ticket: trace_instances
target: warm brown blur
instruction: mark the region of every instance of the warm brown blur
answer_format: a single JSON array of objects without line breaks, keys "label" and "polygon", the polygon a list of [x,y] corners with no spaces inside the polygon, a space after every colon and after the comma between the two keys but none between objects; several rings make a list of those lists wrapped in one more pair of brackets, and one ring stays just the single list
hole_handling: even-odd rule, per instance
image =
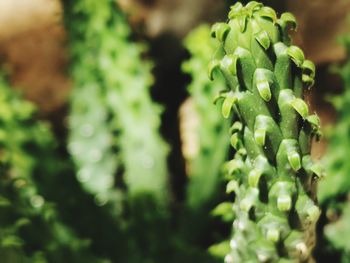
[{"label": "warm brown blur", "polygon": [[[69,81],[66,74],[67,66],[67,54],[64,47],[65,35],[61,21],[61,13],[59,1],[53,0],[0,0],[0,49],[1,61],[10,72],[13,86],[23,90],[26,97],[38,103],[43,113],[50,113],[61,108],[66,100],[69,90]],[[343,59],[345,51],[336,43],[336,38],[346,27],[346,14],[350,12],[350,0],[334,0],[330,6],[328,0],[289,0],[286,5],[288,10],[296,14],[299,24],[297,42],[304,48],[306,55],[318,64],[325,64]],[[132,24],[136,27],[145,29],[143,33],[152,38],[165,32],[169,31],[181,38],[187,34],[190,30],[201,22],[222,19],[225,12],[225,1],[211,0],[119,0],[122,7],[130,15]],[[315,104],[315,107],[325,121],[332,119],[328,111],[323,112]]]}]

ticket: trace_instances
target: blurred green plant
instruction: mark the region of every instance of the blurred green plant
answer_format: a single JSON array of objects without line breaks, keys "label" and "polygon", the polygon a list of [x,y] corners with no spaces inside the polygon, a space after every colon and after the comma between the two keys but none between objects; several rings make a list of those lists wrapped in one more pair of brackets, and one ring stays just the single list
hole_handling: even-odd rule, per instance
[{"label": "blurred green plant", "polygon": [[213,96],[225,87],[225,83],[223,78],[218,79],[214,82],[210,81],[207,76],[207,67],[212,57],[212,54],[218,49],[219,45],[218,41],[210,37],[210,27],[207,25],[200,25],[191,32],[184,40],[184,44],[189,53],[190,57],[182,64],[182,70],[192,78],[187,87],[190,96],[185,102],[180,110],[180,131],[182,143],[182,150],[186,163],[187,184],[186,185],[186,196],[182,212],[180,236],[184,246],[191,247],[193,250],[191,257],[187,257],[186,262],[191,262],[198,259],[202,262],[216,262],[214,258],[208,253],[207,248],[213,238],[217,240],[217,236],[214,238],[215,231],[207,232],[213,225],[215,218],[211,215],[211,211],[219,202],[221,198],[220,191],[223,186],[221,167],[228,157],[229,145],[229,139],[227,135],[229,126],[229,122],[221,122],[220,115],[217,111],[211,109],[213,106]]},{"label": "blurred green plant", "polygon": [[324,159],[325,166],[327,170],[327,176],[320,182],[318,192],[318,197],[321,205],[324,211],[325,219],[324,233],[326,240],[322,240],[322,244],[325,248],[319,250],[324,257],[324,250],[340,257],[339,262],[349,262],[350,254],[350,243],[348,238],[348,234],[350,230],[350,205],[349,201],[350,185],[350,164],[348,160],[348,155],[350,144],[350,121],[349,117],[350,107],[350,62],[349,58],[350,52],[350,37],[342,37],[343,43],[347,51],[348,59],[344,65],[340,67],[335,67],[335,71],[339,74],[343,81],[344,85],[344,93],[338,96],[332,97],[331,100],[337,111],[337,122],[332,128],[329,135],[329,141]]},{"label": "blurred green plant", "polygon": [[125,18],[113,0],[94,1],[90,0],[81,0],[77,1],[63,0],[66,26],[69,33],[69,41],[72,64],[71,71],[74,86],[70,101],[71,109],[69,120],[70,135],[69,140],[69,149],[78,170],[77,175],[82,184],[87,191],[96,195],[97,202],[104,204],[111,199],[121,203],[124,183],[129,197],[141,193],[150,193],[156,198],[158,203],[166,204],[169,200],[167,161],[167,147],[158,133],[160,122],[160,107],[152,102],[149,92],[149,88],[153,81],[150,72],[152,64],[140,58],[145,50],[144,46],[130,42],[130,30]]},{"label": "blurred green plant", "polygon": [[[212,54],[219,48],[219,42],[210,37],[210,27],[207,25],[202,25],[190,33],[186,38],[184,43],[190,54],[190,59],[183,63],[182,67],[184,72],[190,75],[192,79],[188,87],[194,114],[193,118],[184,121],[190,123],[196,123],[195,127],[188,131],[184,126],[183,133],[188,132],[194,135],[187,139],[191,141],[184,147],[192,149],[185,149],[187,162],[189,181],[187,188],[187,202],[189,207],[195,210],[214,202],[218,195],[219,186],[222,181],[220,176],[221,166],[228,159],[229,140],[226,135],[229,127],[229,122],[221,122],[220,115],[217,111],[210,110],[213,104],[213,98],[217,93],[225,88],[225,83],[223,78],[218,78],[215,82],[211,82],[207,76],[207,66],[212,58]],[[185,111],[182,115],[186,115]]]},{"label": "blurred green plant", "polygon": [[31,103],[24,100],[13,90],[8,85],[4,76],[0,75],[0,187],[0,258],[3,263],[42,262],[105,262],[92,255],[89,251],[89,240],[80,239],[69,226],[63,223],[54,203],[48,201],[43,194],[41,178],[53,176],[51,172],[55,170],[54,158],[55,141],[47,124],[36,120],[36,107]]},{"label": "blurred green plant", "polygon": [[153,82],[150,62],[142,58],[145,49],[143,45],[132,42],[130,28],[122,12],[113,0],[96,1],[92,0],[63,0],[65,22],[68,33],[71,59],[71,74],[74,87],[70,99],[69,130],[68,148],[77,169],[77,177],[85,190],[95,196],[96,203],[107,208],[121,227],[121,239],[120,256],[112,250],[99,249],[103,254],[109,253],[114,262],[159,262],[166,261],[171,249],[172,239],[170,233],[169,206],[171,194],[168,184],[167,156],[168,148],[159,133],[161,108],[152,101],[150,94],[150,87]]},{"label": "blurred green plant", "polygon": [[311,61],[305,59],[302,51],[299,47],[291,45],[288,30],[297,28],[293,14],[283,13],[279,19],[274,10],[255,1],[251,1],[245,6],[238,2],[230,8],[228,23],[218,23],[212,27],[212,35],[222,43],[222,49],[212,61],[209,67],[210,78],[214,78],[219,70],[227,82],[227,89],[219,94],[219,99],[223,100],[221,111],[224,118],[229,118],[233,112],[241,120],[232,124],[231,144],[237,151],[233,159],[225,165],[228,180],[227,193],[234,193],[234,203],[221,205],[222,214],[234,218],[232,236],[229,242],[217,246],[215,250],[228,251],[225,257],[225,262],[309,262],[312,258],[312,250],[315,244],[315,225],[321,212],[315,201],[315,185],[320,172],[319,166],[312,161],[310,155],[311,139],[320,136],[318,116],[309,114],[309,108],[302,98],[303,90],[314,85],[315,67]]}]

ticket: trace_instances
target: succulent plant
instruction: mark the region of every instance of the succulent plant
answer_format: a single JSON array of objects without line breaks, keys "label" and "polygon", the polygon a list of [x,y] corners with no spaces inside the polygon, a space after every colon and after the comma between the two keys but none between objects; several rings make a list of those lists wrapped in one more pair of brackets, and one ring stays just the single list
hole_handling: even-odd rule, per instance
[{"label": "succulent plant", "polygon": [[53,162],[48,160],[54,156],[55,142],[47,124],[36,120],[36,109],[33,104],[24,100],[13,90],[9,87],[3,75],[0,75],[0,143],[1,147],[0,168],[0,257],[2,262],[10,263],[29,262],[77,262],[81,260],[88,262],[102,262],[88,251],[89,241],[78,238],[74,231],[61,220],[59,212],[56,208],[56,204],[51,202],[46,199],[42,190],[41,178],[54,176],[51,172],[57,168]]},{"label": "succulent plant", "polygon": [[113,261],[127,262],[156,261],[164,258],[170,242],[166,242],[161,238],[168,230],[168,207],[171,195],[168,185],[167,154],[169,149],[159,134],[161,107],[152,101],[149,88],[153,83],[150,61],[142,59],[145,47],[131,41],[131,31],[125,17],[114,0],[97,1],[93,0],[63,0],[65,22],[68,33],[71,59],[71,75],[74,88],[70,97],[69,132],[69,149],[76,167],[78,179],[85,191],[95,196],[97,203],[108,211],[114,219],[114,224],[120,225],[123,243],[118,254],[118,244],[106,243],[116,249],[99,248],[100,253],[109,255]]},{"label": "succulent plant", "polygon": [[228,151],[230,142],[226,135],[229,127],[229,121],[222,122],[220,118],[220,113],[209,108],[213,105],[213,97],[221,90],[225,89],[225,83],[223,78],[218,78],[212,83],[208,78],[206,72],[207,66],[212,57],[212,53],[219,47],[219,42],[210,37],[210,27],[207,25],[201,25],[190,33],[186,38],[184,43],[190,54],[190,59],[184,62],[182,66],[184,72],[191,76],[191,82],[188,86],[188,90],[190,94],[190,98],[189,102],[193,112],[191,116],[188,111],[183,111],[181,114],[182,123],[181,128],[183,147],[183,151],[188,164],[187,172],[189,177],[187,189],[187,203],[191,209],[197,209],[202,208],[215,200],[218,194],[219,186],[222,181],[220,175],[221,167],[228,157]]},{"label": "succulent plant", "polygon": [[312,250],[315,244],[315,225],[321,212],[315,201],[315,187],[320,173],[320,167],[310,159],[310,150],[312,138],[320,136],[318,116],[309,114],[309,109],[303,98],[303,90],[314,85],[315,65],[305,58],[301,48],[291,44],[288,29],[297,27],[293,14],[284,13],[278,18],[274,9],[253,1],[244,6],[239,2],[232,6],[228,16],[229,22],[215,24],[212,29],[212,35],[221,42],[221,47],[209,66],[209,74],[212,79],[220,72],[226,80],[227,89],[219,94],[218,99],[223,99],[221,111],[224,118],[229,118],[233,112],[241,121],[234,122],[231,128],[231,144],[237,151],[233,159],[225,165],[228,179],[227,192],[235,194],[232,209],[234,218],[232,235],[229,242],[230,250],[225,258],[225,262],[308,262],[312,260]]},{"label": "succulent plant", "polygon": [[63,0],[66,27],[69,33],[70,50],[72,62],[71,73],[74,85],[70,100],[71,108],[69,120],[70,133],[69,140],[69,150],[72,155],[78,171],[77,176],[86,190],[95,195],[99,203],[104,204],[108,201],[115,200],[114,205],[121,202],[123,198],[122,187],[125,183],[127,193],[131,196],[150,192],[159,203],[166,204],[168,200],[167,165],[167,147],[158,132],[160,124],[160,107],[152,102],[149,88],[153,81],[150,72],[151,64],[141,59],[142,52],[145,50],[143,46],[130,41],[130,29],[124,16],[113,0],[96,1],[92,0]]},{"label": "succulent plant", "polygon": [[350,165],[347,158],[350,145],[350,140],[349,136],[350,128],[350,122],[348,114],[350,110],[350,62],[349,58],[350,52],[350,37],[343,37],[343,43],[347,51],[348,59],[344,65],[340,67],[336,67],[336,71],[343,80],[344,88],[344,93],[339,96],[335,96],[331,99],[337,111],[338,116],[336,124],[332,126],[332,130],[329,135],[328,140],[328,144],[326,153],[324,157],[324,161],[327,173],[327,176],[320,181],[318,191],[318,196],[321,206],[325,210],[324,226],[323,224],[325,240],[321,240],[320,249],[318,249],[320,256],[324,256],[325,246],[327,251],[336,254],[340,257],[339,262],[349,262],[350,254],[350,245],[347,234],[350,230],[350,207],[349,203],[350,183]]}]

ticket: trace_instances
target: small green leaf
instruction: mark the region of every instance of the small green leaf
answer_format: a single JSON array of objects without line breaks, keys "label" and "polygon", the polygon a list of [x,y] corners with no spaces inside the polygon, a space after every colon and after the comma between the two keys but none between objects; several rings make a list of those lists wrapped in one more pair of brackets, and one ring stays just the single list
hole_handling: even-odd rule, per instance
[{"label": "small green leaf", "polygon": [[304,74],[302,74],[302,79],[303,83],[305,83],[307,88],[311,88],[314,84],[315,82],[313,78],[308,75]]},{"label": "small green leaf", "polygon": [[214,209],[211,213],[214,216],[222,216],[231,213],[233,213],[232,204],[233,203],[227,202],[223,202],[216,206]]},{"label": "small green leaf", "polygon": [[238,22],[240,30],[240,32],[244,32],[246,28],[247,20],[247,15],[245,14],[241,14],[238,18]]},{"label": "small green leaf", "polygon": [[208,248],[210,254],[214,256],[219,258],[223,258],[228,254],[230,250],[230,246],[229,241],[224,241],[220,243],[210,246],[209,249]]},{"label": "small green leaf", "polygon": [[241,122],[237,121],[235,122],[234,122],[230,129],[230,133],[234,133],[238,131],[242,131],[243,126]]},{"label": "small green leaf", "polygon": [[249,1],[251,2],[247,3],[246,8],[245,6],[246,9],[251,11],[251,12],[259,10],[262,6],[263,8],[263,4],[255,1]]},{"label": "small green leaf", "polygon": [[299,67],[302,67],[303,63],[304,63],[305,57],[303,52],[299,47],[295,46],[291,46],[287,48],[287,53],[295,64]]},{"label": "small green leaf", "polygon": [[298,171],[301,167],[301,159],[299,153],[298,153],[294,151],[290,152],[288,152],[287,155],[289,163],[294,171]]},{"label": "small green leaf", "polygon": [[291,197],[286,195],[282,195],[277,198],[277,208],[281,211],[289,211],[291,209],[292,201]]},{"label": "small green leaf", "polygon": [[280,237],[280,231],[278,229],[274,228],[269,228],[267,231],[266,235],[266,239],[275,243],[278,242],[278,241]]},{"label": "small green leaf", "polygon": [[274,23],[277,19],[277,16],[275,11],[271,8],[266,6],[263,6],[258,12],[258,13],[261,17],[268,18],[272,20]]},{"label": "small green leaf", "polygon": [[237,150],[238,149],[240,138],[239,140],[238,133],[234,133],[234,135],[233,133],[230,139],[230,142],[232,147]]},{"label": "small green leaf", "polygon": [[230,115],[232,108],[234,104],[237,100],[237,98],[233,92],[228,92],[230,93],[227,93],[223,103],[222,106],[222,113],[223,117],[227,119]]},{"label": "small green leaf", "polygon": [[239,186],[236,180],[230,180],[227,185],[226,188],[226,193],[228,193],[228,194],[233,192],[237,193],[239,189]]},{"label": "small green leaf", "polygon": [[320,127],[320,121],[319,117],[315,114],[311,115],[310,115],[306,117],[306,119],[310,124],[311,125],[316,127]]},{"label": "small green leaf", "polygon": [[290,105],[298,112],[303,119],[306,119],[309,113],[307,104],[302,99],[298,98],[294,98],[291,102],[290,100]]},{"label": "small green leaf", "polygon": [[257,169],[254,169],[250,171],[248,175],[248,182],[249,186],[253,187],[257,187],[261,176],[262,175],[262,171]]},{"label": "small green leaf", "polygon": [[225,167],[227,170],[228,174],[231,174],[235,172],[236,171],[240,170],[242,167],[242,163],[240,161],[233,159],[229,161],[230,162],[225,163]]},{"label": "small green leaf", "polygon": [[230,19],[234,19],[238,14],[240,14],[241,9],[242,11],[243,6],[240,2],[236,2],[232,7],[231,5],[230,11],[228,15],[229,20]]},{"label": "small green leaf", "polygon": [[221,67],[222,67],[227,70],[233,75],[236,75],[237,73],[237,63],[238,57],[235,55],[225,55],[221,62]]},{"label": "small green leaf", "polygon": [[261,97],[262,97],[264,101],[270,101],[271,97],[271,93],[270,86],[268,81],[259,81],[261,82],[257,82],[257,88]]},{"label": "small green leaf", "polygon": [[315,76],[316,70],[315,66],[313,62],[309,60],[305,60],[302,65],[303,72],[308,75],[312,78],[316,77]]},{"label": "small green leaf", "polygon": [[220,65],[220,61],[218,60],[213,60],[209,63],[208,70],[208,78],[209,76],[210,80],[214,80],[214,71],[218,69],[219,69]]},{"label": "small green leaf", "polygon": [[260,45],[266,50],[270,47],[271,42],[268,34],[265,30],[263,30],[255,34],[255,38]]},{"label": "small green leaf", "polygon": [[258,129],[254,131],[254,136],[256,143],[260,146],[264,146],[265,144],[266,133],[266,129]]},{"label": "small green leaf", "polygon": [[260,191],[256,188],[249,188],[245,196],[240,202],[240,208],[244,211],[248,213],[252,207],[256,204],[258,198],[259,192]]},{"label": "small green leaf", "polygon": [[222,42],[224,42],[227,36],[231,29],[229,25],[226,23],[215,23],[212,28],[211,35],[217,39]]},{"label": "small green leaf", "polygon": [[297,24],[295,16],[292,13],[286,12],[282,14],[279,20],[281,25],[284,25],[282,26],[290,28],[294,30],[297,28]]}]

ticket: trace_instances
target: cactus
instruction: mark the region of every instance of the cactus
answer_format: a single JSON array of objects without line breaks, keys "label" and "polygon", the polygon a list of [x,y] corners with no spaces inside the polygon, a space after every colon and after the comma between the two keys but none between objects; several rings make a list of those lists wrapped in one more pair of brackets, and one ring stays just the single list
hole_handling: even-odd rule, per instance
[{"label": "cactus", "polygon": [[324,161],[327,172],[327,176],[320,181],[318,191],[318,196],[321,206],[325,210],[324,227],[324,232],[325,240],[323,240],[318,250],[320,258],[324,256],[325,247],[333,253],[338,254],[341,258],[340,262],[349,262],[350,252],[350,245],[347,234],[350,230],[350,207],[348,198],[350,191],[350,165],[347,158],[350,145],[349,131],[350,127],[349,113],[350,109],[350,62],[349,58],[350,52],[350,37],[344,37],[343,42],[347,51],[348,59],[346,63],[341,67],[337,67],[336,71],[341,77],[343,81],[345,90],[341,96],[334,97],[331,99],[338,113],[338,122],[332,127],[332,131],[329,135],[329,142],[325,156]]},{"label": "cactus", "polygon": [[85,262],[102,262],[88,251],[89,241],[80,239],[75,234],[73,230],[62,221],[54,203],[47,200],[42,191],[42,178],[51,176],[52,167],[57,168],[49,159],[53,157],[54,139],[46,124],[35,120],[35,107],[32,103],[25,101],[15,92],[8,87],[5,78],[1,74],[0,79],[0,142],[1,148],[0,169],[0,257],[2,262],[10,263],[25,262],[77,262],[81,259]]},{"label": "cactus", "polygon": [[[167,146],[159,134],[161,108],[151,101],[150,88],[153,82],[151,72],[151,63],[140,58],[145,50],[143,45],[130,42],[131,31],[123,14],[114,0],[63,0],[65,22],[68,33],[71,58],[71,75],[74,87],[70,99],[71,109],[69,119],[69,149],[78,172],[77,177],[86,191],[94,195],[98,204],[105,207],[113,216],[127,236],[121,253],[127,255],[127,262],[153,261],[160,256],[166,255],[163,251],[169,243],[160,238],[167,230],[168,205],[170,200],[167,165]],[[113,257],[113,261],[124,261],[119,259],[117,253]],[[104,251],[107,253],[116,251]]]},{"label": "cactus", "polygon": [[223,99],[221,111],[224,118],[229,118],[233,112],[240,120],[231,126],[231,144],[237,151],[233,159],[225,165],[228,179],[227,192],[235,195],[232,211],[234,217],[232,237],[229,242],[230,250],[225,258],[225,262],[312,262],[312,250],[315,244],[315,228],[320,212],[315,200],[315,187],[321,168],[311,160],[310,154],[311,140],[320,136],[318,116],[309,114],[308,106],[302,98],[304,89],[313,86],[316,66],[310,61],[305,59],[303,52],[299,47],[291,45],[288,30],[297,26],[293,14],[284,13],[278,18],[274,9],[253,1],[244,6],[239,2],[232,6],[228,16],[229,22],[215,24],[212,29],[212,35],[222,43],[220,48],[209,66],[209,74],[212,79],[219,72],[224,76],[228,88],[219,94],[218,99]]},{"label": "cactus", "polygon": [[151,193],[157,198],[159,203],[166,203],[168,198],[167,183],[167,147],[158,133],[160,108],[152,103],[149,93],[149,87],[152,83],[152,78],[150,74],[150,62],[142,61],[140,57],[144,49],[141,45],[130,42],[130,30],[123,15],[116,5],[115,1],[109,0],[96,1],[92,0],[81,0],[77,1],[63,0],[67,28],[69,32],[72,63],[72,76],[74,84],[71,101],[69,148],[78,170],[78,177],[87,191],[94,194],[102,204],[111,199],[120,201],[120,192],[114,186],[123,184],[123,180],[117,180],[115,176],[123,170],[123,178],[129,194],[134,195],[143,192]]},{"label": "cactus", "polygon": [[[193,110],[195,116],[188,120],[184,120],[187,116],[188,112],[182,112],[181,116],[181,123],[187,122],[181,125],[182,138],[184,155],[187,160],[188,166],[187,172],[189,177],[189,181],[187,189],[187,200],[188,206],[192,209],[199,209],[216,199],[221,181],[220,174],[220,168],[227,159],[228,155],[229,139],[225,136],[229,127],[229,121],[223,123],[220,119],[220,113],[209,110],[213,103],[212,98],[216,93],[225,88],[225,83],[222,77],[217,79],[214,83],[208,80],[206,72],[207,66],[211,59],[211,55],[219,46],[219,42],[214,39],[210,38],[210,27],[207,25],[202,25],[189,34],[185,40],[185,45],[191,56],[189,60],[183,63],[182,67],[184,72],[191,75],[192,80],[188,87]],[[196,126],[191,129],[188,128],[186,123],[193,123],[195,118]]]}]

